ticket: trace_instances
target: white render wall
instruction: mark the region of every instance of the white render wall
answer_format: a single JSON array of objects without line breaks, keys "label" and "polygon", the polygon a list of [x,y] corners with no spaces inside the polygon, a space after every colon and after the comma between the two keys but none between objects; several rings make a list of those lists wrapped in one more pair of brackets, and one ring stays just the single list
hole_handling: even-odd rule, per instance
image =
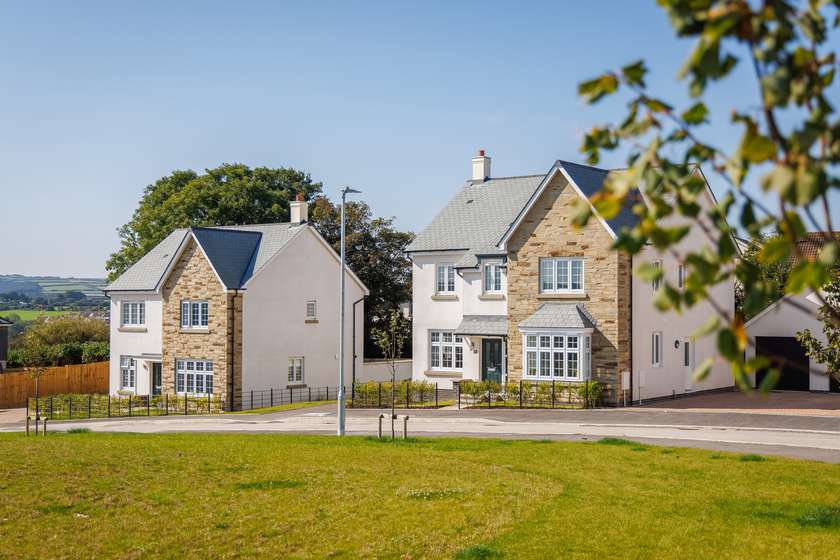
[{"label": "white render wall", "polygon": [[[457,263],[465,253],[442,252],[438,253],[416,253],[412,255],[413,265],[413,379],[417,381],[427,381],[438,384],[439,388],[447,389],[452,387],[452,380],[478,380],[481,376],[481,337],[464,337],[464,369],[456,375],[439,375],[429,374],[429,330],[455,330],[461,322],[464,315],[507,315],[507,277],[503,270],[501,299],[480,299],[483,293],[483,274],[481,270],[463,271],[455,276],[455,300],[435,299],[436,289],[436,264],[441,263]],[[502,363],[506,374],[506,358]],[[503,352],[506,346],[503,342]]]},{"label": "white render wall", "polygon": [[[250,391],[284,388],[298,383],[288,381],[288,365],[290,357],[304,357],[304,383],[309,387],[338,387],[339,361],[336,357],[339,350],[340,261],[311,228],[307,228],[292,241],[249,282],[243,294],[243,330],[242,381],[243,396]],[[365,291],[347,272],[345,285],[345,385],[350,388],[353,363],[353,303],[363,297]],[[356,305],[356,371],[361,373],[363,366],[363,329],[364,301]],[[317,323],[306,323],[306,301],[316,301]]]},{"label": "white render wall", "polygon": [[[755,357],[756,337],[794,337],[800,332],[809,329],[812,335],[820,341],[823,345],[827,345],[827,339],[823,331],[824,323],[816,317],[820,305],[816,301],[816,295],[811,289],[802,293],[794,295],[754,318],[746,324],[747,338],[746,360]],[[826,366],[809,358],[810,390],[821,391],[829,391],[829,379]],[[798,304],[807,309],[811,309],[814,314],[809,314],[793,304]],[[755,384],[755,374],[749,376],[754,387]]]},{"label": "white render wall", "polygon": [[[148,361],[141,358],[142,354],[161,355],[162,351],[162,302],[160,294],[136,294],[132,295],[112,293],[110,313],[110,375],[109,393],[114,394],[122,390],[121,375],[121,360],[123,356],[136,358],[134,395],[146,395],[151,393],[151,362],[160,362],[160,358]],[[145,332],[133,332],[122,329],[122,302],[145,302]]]},{"label": "white render wall", "polygon": [[[633,275],[632,282],[633,392],[633,401],[660,397],[734,386],[734,382],[729,364],[720,359],[715,362],[708,377],[699,383],[691,383],[689,377],[687,390],[686,369],[684,365],[684,339],[689,337],[712,315],[716,313],[711,303],[703,301],[677,315],[674,311],[660,312],[651,302],[653,295],[652,282],[640,280]],[[669,253],[660,253],[651,246],[647,246],[638,254],[633,257],[633,268],[637,267],[640,263],[661,260],[664,268],[663,288],[666,282],[674,288],[678,287],[678,267],[682,255],[689,251],[696,252],[709,241],[697,225],[674,248],[679,256]],[[718,307],[726,311],[730,317],[734,316],[734,282],[727,281],[710,288],[709,295]],[[717,337],[713,335],[700,339],[695,339],[693,368],[697,367],[709,356],[719,356],[717,349]],[[652,332],[662,331],[662,367],[652,368]],[[663,220],[662,227],[672,227],[685,222],[685,218],[673,215]],[[711,201],[706,194],[698,200],[701,206],[708,207]],[[678,339],[681,343],[678,349],[674,344]],[[643,377],[644,386],[639,387]]]}]

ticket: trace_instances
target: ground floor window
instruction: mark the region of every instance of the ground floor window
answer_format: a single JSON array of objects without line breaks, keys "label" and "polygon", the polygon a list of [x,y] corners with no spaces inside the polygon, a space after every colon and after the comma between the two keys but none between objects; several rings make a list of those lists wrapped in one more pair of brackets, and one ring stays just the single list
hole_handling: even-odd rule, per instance
[{"label": "ground floor window", "polygon": [[212,394],[214,387],[213,362],[209,360],[176,360],[176,393],[181,394]]},{"label": "ground floor window", "polygon": [[591,376],[591,335],[580,333],[527,333],[523,335],[525,377],[539,379],[551,379],[573,381],[587,379]]},{"label": "ground floor window", "polygon": [[123,357],[121,360],[121,367],[122,389],[134,389],[135,385],[135,379],[136,363],[133,358]]},{"label": "ground floor window", "polygon": [[456,335],[451,331],[430,331],[430,369],[435,370],[463,370],[463,341],[461,335]]},{"label": "ground floor window", "polygon": [[289,359],[288,382],[303,383],[304,379],[304,357],[294,357]]}]

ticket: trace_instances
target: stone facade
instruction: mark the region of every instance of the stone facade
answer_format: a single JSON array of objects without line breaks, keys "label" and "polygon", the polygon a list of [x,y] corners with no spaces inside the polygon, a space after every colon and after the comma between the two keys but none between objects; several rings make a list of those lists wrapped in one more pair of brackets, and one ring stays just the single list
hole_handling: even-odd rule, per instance
[{"label": "stone facade", "polygon": [[[517,325],[537,310],[539,304],[545,301],[581,302],[597,321],[592,340],[592,379],[600,382],[604,387],[602,402],[616,405],[621,395],[621,372],[630,371],[631,339],[630,257],[610,250],[614,239],[599,221],[593,218],[585,228],[576,231],[571,223],[573,206],[580,196],[559,173],[543,192],[508,243],[508,375],[511,380],[521,379],[523,371],[522,335]],[[578,257],[584,257],[584,294],[540,295],[540,259],[554,257]]]},{"label": "stone facade", "polygon": [[[180,257],[171,270],[162,287],[162,382],[164,394],[175,394],[175,371],[177,359],[191,359],[212,360],[214,371],[214,395],[227,398],[234,393],[234,409],[241,408],[242,367],[242,296],[225,292],[210,264],[194,240],[190,238]],[[181,301],[205,301],[209,303],[209,323],[206,329],[181,329]]]}]

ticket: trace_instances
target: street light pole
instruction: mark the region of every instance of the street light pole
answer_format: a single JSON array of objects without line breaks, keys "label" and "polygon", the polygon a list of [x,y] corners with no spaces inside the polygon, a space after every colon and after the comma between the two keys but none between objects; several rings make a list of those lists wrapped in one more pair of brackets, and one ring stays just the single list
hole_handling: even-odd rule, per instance
[{"label": "street light pole", "polygon": [[345,400],[344,377],[344,363],[345,357],[344,344],[345,330],[344,326],[345,322],[345,279],[346,271],[345,248],[345,198],[347,193],[360,193],[360,191],[346,187],[342,189],[341,218],[341,262],[340,317],[340,351],[339,358],[340,362],[339,381],[338,410],[338,430],[337,435],[341,436],[345,435]]}]

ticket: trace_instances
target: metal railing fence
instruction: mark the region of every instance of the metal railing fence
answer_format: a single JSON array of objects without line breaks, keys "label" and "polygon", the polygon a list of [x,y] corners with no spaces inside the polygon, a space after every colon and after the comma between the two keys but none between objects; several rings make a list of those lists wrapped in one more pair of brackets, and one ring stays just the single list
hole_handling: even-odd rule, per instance
[{"label": "metal railing fence", "polygon": [[598,405],[603,387],[598,381],[569,382],[520,380],[501,383],[491,382],[474,382],[462,381],[457,384],[457,401],[459,407],[538,408],[592,408]]}]

